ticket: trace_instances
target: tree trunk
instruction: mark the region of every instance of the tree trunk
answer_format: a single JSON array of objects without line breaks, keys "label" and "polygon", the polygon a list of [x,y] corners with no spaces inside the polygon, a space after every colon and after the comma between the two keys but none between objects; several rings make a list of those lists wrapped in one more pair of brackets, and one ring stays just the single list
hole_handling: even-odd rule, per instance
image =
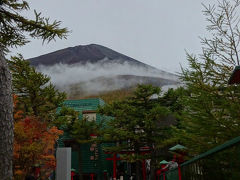
[{"label": "tree trunk", "polygon": [[13,102],[12,95],[11,78],[11,74],[8,67],[7,63],[4,57],[3,53],[0,48],[0,179],[3,180],[12,180],[13,176],[12,169],[13,147]]},{"label": "tree trunk", "polygon": [[150,146],[153,148],[150,148],[151,154],[150,169],[150,179],[155,179],[155,175],[157,174],[155,174],[156,168],[156,152],[153,147],[154,146]]},{"label": "tree trunk", "polygon": [[141,165],[141,161],[137,160],[136,163],[136,180],[142,180],[142,176]]}]

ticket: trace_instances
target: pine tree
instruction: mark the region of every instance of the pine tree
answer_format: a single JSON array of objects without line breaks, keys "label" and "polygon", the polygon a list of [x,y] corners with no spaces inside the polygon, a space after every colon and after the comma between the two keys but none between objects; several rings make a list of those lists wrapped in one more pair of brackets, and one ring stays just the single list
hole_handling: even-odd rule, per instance
[{"label": "pine tree", "polygon": [[[63,106],[59,112],[57,114],[57,118],[54,120],[52,124],[56,126],[60,129],[64,131],[66,133],[65,135],[69,136],[74,142],[74,144],[78,144],[78,147],[80,151],[82,147],[82,144],[91,143],[98,143],[99,139],[92,137],[95,136],[101,137],[102,123],[100,122],[92,121],[88,121],[88,119],[87,118],[79,119],[79,113],[73,109],[66,107]],[[79,178],[83,180],[82,167],[82,166],[80,162],[79,172]],[[81,162],[82,160],[80,155],[78,161]]]},{"label": "pine tree", "polygon": [[20,12],[30,9],[28,5],[27,1],[21,0],[0,0],[0,93],[0,149],[0,180],[7,180],[12,179],[12,170],[13,138],[13,119],[12,115],[13,111],[13,105],[11,87],[11,75],[9,71],[8,66],[4,57],[3,53],[8,51],[8,47],[19,46],[26,44],[29,40],[26,36],[27,34],[34,38],[41,38],[45,41],[49,41],[54,39],[57,37],[61,38],[65,38],[66,36],[67,29],[63,28],[59,28],[60,23],[59,21],[55,21],[51,23],[48,18],[43,18],[40,13],[35,12],[35,20],[28,19],[22,16]]},{"label": "pine tree", "polygon": [[168,136],[165,132],[168,126],[163,124],[164,117],[168,114],[168,109],[164,107],[159,105],[159,99],[154,99],[152,95],[159,95],[160,91],[159,87],[154,87],[150,85],[139,85],[135,91],[133,96],[129,97],[124,100],[116,102],[105,106],[99,110],[100,113],[107,116],[114,117],[113,119],[109,120],[104,131],[104,140],[111,142],[117,142],[115,146],[106,148],[107,151],[114,152],[120,152],[126,150],[132,152],[132,153],[121,156],[130,162],[137,162],[136,170],[137,180],[141,179],[141,170],[140,172],[141,161],[147,157],[143,155],[142,156],[140,148],[144,147],[148,147],[151,153],[147,156],[151,161],[151,169],[153,173],[156,165],[156,147],[160,142]]},{"label": "pine tree", "polygon": [[171,112],[177,116],[179,115],[184,108],[184,105],[182,103],[182,98],[185,96],[187,96],[191,94],[187,91],[188,90],[183,88],[185,87],[180,87],[176,89],[171,88],[166,91],[160,99],[160,104],[163,106],[168,107]]},{"label": "pine tree", "polygon": [[39,72],[33,67],[31,67],[28,61],[24,60],[22,56],[17,57],[12,57],[12,59],[9,63],[10,69],[12,73],[13,92],[18,96],[18,102],[20,103],[18,106],[18,110],[21,110],[25,116],[29,115],[36,116],[49,123],[54,120],[56,113],[56,109],[62,104],[66,97],[66,94],[57,90],[51,83],[49,77]]}]

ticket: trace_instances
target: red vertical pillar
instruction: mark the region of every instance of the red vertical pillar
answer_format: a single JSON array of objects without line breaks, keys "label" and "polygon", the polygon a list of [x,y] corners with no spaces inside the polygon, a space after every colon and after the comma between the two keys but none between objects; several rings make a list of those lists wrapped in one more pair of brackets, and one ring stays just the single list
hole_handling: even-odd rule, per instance
[{"label": "red vertical pillar", "polygon": [[179,164],[178,169],[179,180],[183,179],[181,177],[181,169]]},{"label": "red vertical pillar", "polygon": [[114,180],[116,180],[116,173],[117,163],[116,165],[117,161],[117,157],[116,153],[114,153],[113,158],[113,176]]},{"label": "red vertical pillar", "polygon": [[71,180],[73,180],[73,178],[75,174],[76,173],[72,171],[71,174]]},{"label": "red vertical pillar", "polygon": [[142,160],[142,170],[143,180],[146,180],[146,169],[145,160]]},{"label": "red vertical pillar", "polygon": [[119,158],[117,158],[117,154],[115,153],[114,153],[112,158],[106,158],[106,160],[112,160],[113,162],[113,179],[116,180],[117,174],[117,161],[121,159]]},{"label": "red vertical pillar", "polygon": [[94,174],[90,174],[91,180],[94,180]]}]

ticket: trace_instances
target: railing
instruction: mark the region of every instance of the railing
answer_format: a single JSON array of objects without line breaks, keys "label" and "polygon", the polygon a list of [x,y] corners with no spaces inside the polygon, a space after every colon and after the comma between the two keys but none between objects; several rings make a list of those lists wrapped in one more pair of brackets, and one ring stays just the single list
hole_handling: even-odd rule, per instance
[{"label": "railing", "polygon": [[180,165],[180,167],[176,169],[167,172],[158,179],[163,180],[240,180],[240,136],[233,139],[202,154]]}]

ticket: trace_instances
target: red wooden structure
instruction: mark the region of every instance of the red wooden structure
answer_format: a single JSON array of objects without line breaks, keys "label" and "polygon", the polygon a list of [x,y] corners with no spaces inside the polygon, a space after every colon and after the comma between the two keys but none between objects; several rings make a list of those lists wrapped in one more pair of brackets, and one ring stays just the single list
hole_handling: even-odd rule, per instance
[{"label": "red wooden structure", "polygon": [[91,180],[94,180],[94,175],[96,174],[91,173],[90,176]]},{"label": "red wooden structure", "polygon": [[117,161],[121,159],[119,158],[118,158],[116,153],[114,153],[112,158],[106,158],[106,160],[112,160],[113,162],[113,179],[116,180],[117,176]]},{"label": "red wooden structure", "polygon": [[161,175],[163,175],[163,180],[165,180],[166,179],[165,174],[166,170],[167,172],[168,170],[167,166],[168,162],[164,160],[160,162],[161,166],[161,167],[162,168],[157,170],[155,179],[158,180],[159,180]]},{"label": "red wooden structure", "polygon": [[232,85],[233,84],[240,84],[240,66],[236,66],[228,82],[228,84]]},{"label": "red wooden structure", "polygon": [[[121,158],[118,158],[116,152],[115,154],[114,152],[113,157],[109,158],[106,158],[106,160],[112,160],[113,162],[113,179],[116,179],[117,177],[117,161],[121,160]],[[147,179],[146,166],[146,160],[144,160],[146,159],[142,160],[142,172],[143,180],[146,180]],[[150,153],[149,147],[143,147],[139,150],[142,152],[139,152],[143,155]],[[121,151],[120,154],[134,154],[134,151],[129,150],[127,151]],[[111,153],[107,152],[105,153],[109,154]]]},{"label": "red wooden structure", "polygon": [[142,170],[143,180],[146,180],[146,163],[145,159],[143,160],[142,161]]}]

